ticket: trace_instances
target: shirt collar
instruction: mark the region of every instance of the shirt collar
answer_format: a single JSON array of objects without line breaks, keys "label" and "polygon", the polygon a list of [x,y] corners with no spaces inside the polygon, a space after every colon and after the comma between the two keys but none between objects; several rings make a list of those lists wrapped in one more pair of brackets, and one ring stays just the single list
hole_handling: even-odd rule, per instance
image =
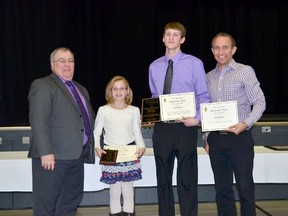
[{"label": "shirt collar", "polygon": [[[178,59],[182,59],[180,58],[185,54],[181,52],[183,51],[179,51],[176,55],[171,58],[174,64],[180,60]],[[170,59],[166,54],[165,56],[165,60],[167,63],[168,65],[168,60]]]},{"label": "shirt collar", "polygon": [[215,67],[216,72],[220,72],[224,70],[228,72],[234,70],[236,67],[236,63],[234,59],[231,59],[231,60],[228,65],[221,70],[219,68],[217,63],[216,67],[216,69]]}]

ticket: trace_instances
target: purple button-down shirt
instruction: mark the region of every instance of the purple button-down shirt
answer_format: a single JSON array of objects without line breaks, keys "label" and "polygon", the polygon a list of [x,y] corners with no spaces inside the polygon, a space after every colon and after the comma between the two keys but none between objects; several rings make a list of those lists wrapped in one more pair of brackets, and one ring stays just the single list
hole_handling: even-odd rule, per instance
[{"label": "purple button-down shirt", "polygon": [[[195,96],[196,108],[196,118],[200,120],[201,119],[200,110],[200,103],[207,103],[211,102],[208,90],[206,84],[207,83],[206,76],[202,61],[196,57],[191,55],[185,54],[180,52],[172,58],[173,62],[173,77],[171,90],[171,94],[180,93],[190,92],[194,92]],[[156,60],[150,64],[149,69],[149,84],[152,97],[157,97],[163,94],[163,89],[165,76],[169,58],[165,55]]]}]

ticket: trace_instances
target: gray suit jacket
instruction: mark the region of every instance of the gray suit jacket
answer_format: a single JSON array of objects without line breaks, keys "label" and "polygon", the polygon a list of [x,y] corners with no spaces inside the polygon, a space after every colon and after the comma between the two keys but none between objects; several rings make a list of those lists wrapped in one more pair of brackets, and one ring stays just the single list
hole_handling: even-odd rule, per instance
[{"label": "gray suit jacket", "polygon": [[[51,75],[33,81],[31,85],[28,98],[29,102],[29,119],[32,130],[32,139],[28,157],[34,158],[38,158],[44,155],[53,154],[55,155],[55,159],[64,160],[78,159],[82,155],[83,146],[84,128],[83,119],[77,105],[69,91],[59,77],[52,73]],[[89,95],[86,89],[77,82],[73,81],[85,99],[87,104],[91,121],[91,132],[92,136],[86,145],[86,155],[84,158],[84,163],[95,163],[95,156],[93,130],[95,118],[95,114],[90,103]]]}]

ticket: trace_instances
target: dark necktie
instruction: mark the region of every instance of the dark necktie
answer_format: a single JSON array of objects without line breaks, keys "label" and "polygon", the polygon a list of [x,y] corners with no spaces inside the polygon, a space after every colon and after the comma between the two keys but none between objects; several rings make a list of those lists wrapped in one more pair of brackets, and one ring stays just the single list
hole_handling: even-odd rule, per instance
[{"label": "dark necktie", "polygon": [[85,134],[88,138],[89,139],[91,135],[91,131],[90,122],[87,112],[81,99],[75,87],[70,80],[65,82],[71,90],[72,93],[78,105],[78,107],[81,112],[83,117],[84,125]]},{"label": "dark necktie", "polygon": [[173,75],[173,62],[170,58],[168,61],[168,65],[165,77],[163,90],[163,94],[170,94],[171,92],[172,81]]}]

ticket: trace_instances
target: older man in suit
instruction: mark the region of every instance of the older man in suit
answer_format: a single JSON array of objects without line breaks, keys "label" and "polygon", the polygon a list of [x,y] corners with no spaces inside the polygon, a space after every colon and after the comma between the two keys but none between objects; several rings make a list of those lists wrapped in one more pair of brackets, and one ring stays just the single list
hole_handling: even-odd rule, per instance
[{"label": "older man in suit", "polygon": [[[39,216],[68,216],[76,215],[77,209],[83,197],[84,177],[84,163],[95,163],[94,139],[92,134],[95,117],[95,114],[89,101],[89,95],[86,89],[81,85],[73,80],[75,62],[73,54],[69,48],[61,47],[52,52],[50,58],[51,69],[53,73],[50,75],[36,80],[32,82],[29,93],[29,118],[32,129],[32,141],[28,156],[32,158],[33,188],[33,214]],[[77,104],[82,102],[82,108]]]}]

